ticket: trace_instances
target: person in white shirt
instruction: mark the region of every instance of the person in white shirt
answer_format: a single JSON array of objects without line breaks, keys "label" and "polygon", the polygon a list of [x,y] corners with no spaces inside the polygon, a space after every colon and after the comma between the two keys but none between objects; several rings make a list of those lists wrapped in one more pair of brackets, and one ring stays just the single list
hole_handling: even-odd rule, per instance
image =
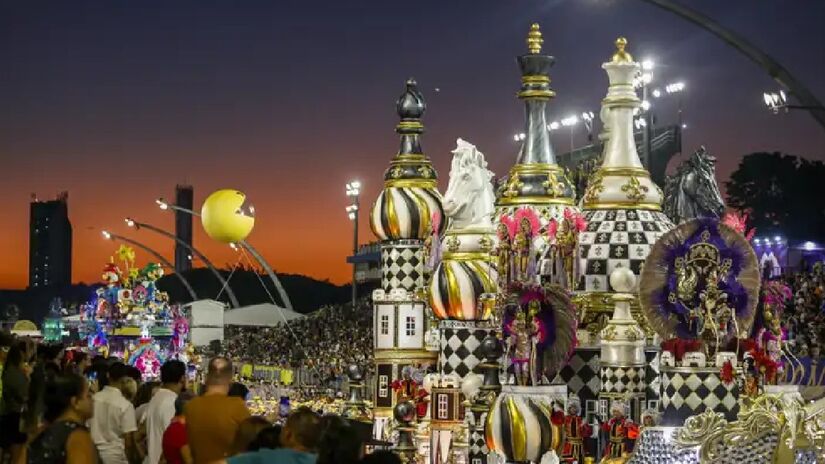
[{"label": "person in white shirt", "polygon": [[93,397],[95,414],[90,421],[91,436],[103,464],[128,464],[127,452],[130,456],[134,451],[134,433],[137,429],[135,419],[135,413],[133,405],[123,395],[118,387],[128,376],[128,370],[126,365],[122,363],[114,363],[108,370],[109,383]]},{"label": "person in white shirt", "polygon": [[179,394],[187,388],[186,366],[183,362],[176,360],[169,360],[160,368],[161,382],[161,387],[154,395],[150,401],[145,414],[145,425],[148,451],[143,464],[158,464],[163,453],[162,442],[164,433],[175,415],[175,402]]}]

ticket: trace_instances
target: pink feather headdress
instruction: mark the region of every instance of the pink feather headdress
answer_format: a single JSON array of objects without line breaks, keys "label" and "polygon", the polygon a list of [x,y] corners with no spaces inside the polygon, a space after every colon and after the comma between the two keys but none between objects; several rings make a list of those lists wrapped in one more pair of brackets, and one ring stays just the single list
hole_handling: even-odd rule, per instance
[{"label": "pink feather headdress", "polygon": [[722,223],[728,226],[744,236],[749,242],[753,237],[756,230],[753,228],[746,232],[746,226],[749,215],[747,213],[727,212],[722,219]]},{"label": "pink feather headdress", "polygon": [[558,232],[558,223],[555,219],[551,219],[547,227],[547,234],[548,238],[551,242],[555,240],[557,232]]},{"label": "pink feather headdress", "polygon": [[533,235],[537,235],[539,233],[541,226],[539,218],[535,210],[531,208],[523,207],[518,209],[515,213],[515,221],[517,226],[521,226],[520,225],[523,219],[527,219],[531,227],[531,231]]},{"label": "pink feather headdress", "polygon": [[507,229],[509,237],[512,240],[517,232],[517,221],[511,216],[505,215],[500,216],[500,223],[504,225]]}]

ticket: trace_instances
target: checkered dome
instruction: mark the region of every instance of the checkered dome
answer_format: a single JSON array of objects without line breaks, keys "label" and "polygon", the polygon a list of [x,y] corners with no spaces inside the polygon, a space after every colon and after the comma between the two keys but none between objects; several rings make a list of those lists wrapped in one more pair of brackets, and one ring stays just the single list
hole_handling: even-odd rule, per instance
[{"label": "checkered dome", "polygon": [[592,292],[606,292],[611,291],[608,277],[613,270],[619,266],[631,269],[637,277],[640,275],[643,264],[653,245],[664,233],[673,228],[673,224],[664,213],[657,211],[630,209],[586,210],[584,214],[588,224],[587,229],[579,234],[579,268],[581,272],[577,290]]},{"label": "checkered dome", "polygon": [[381,246],[381,254],[383,274],[382,279],[382,288],[388,292],[393,289],[403,288],[408,291],[412,292],[419,288],[424,286],[422,249],[420,244],[416,243],[415,244],[403,245],[387,244]]}]

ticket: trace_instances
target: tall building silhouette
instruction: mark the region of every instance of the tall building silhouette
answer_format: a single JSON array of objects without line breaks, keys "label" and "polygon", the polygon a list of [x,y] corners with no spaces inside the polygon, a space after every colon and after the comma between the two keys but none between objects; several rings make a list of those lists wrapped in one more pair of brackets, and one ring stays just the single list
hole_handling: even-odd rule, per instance
[{"label": "tall building silhouette", "polygon": [[[193,228],[192,215],[175,210],[175,233],[178,239],[191,246],[193,241]],[[176,185],[175,205],[188,210],[193,210],[193,187],[188,185]],[[175,252],[175,269],[178,273],[190,270],[192,266],[191,256],[190,251],[179,243],[176,243]]]},{"label": "tall building silhouette", "polygon": [[29,261],[29,287],[59,286],[70,285],[72,281],[72,228],[68,214],[68,192],[61,192],[55,200],[40,201],[33,194],[30,210]]}]

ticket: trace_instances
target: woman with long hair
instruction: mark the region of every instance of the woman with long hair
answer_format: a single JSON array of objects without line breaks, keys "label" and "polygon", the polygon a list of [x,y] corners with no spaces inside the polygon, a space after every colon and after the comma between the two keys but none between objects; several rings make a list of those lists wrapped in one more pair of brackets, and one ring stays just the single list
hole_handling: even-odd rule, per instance
[{"label": "woman with long hair", "polygon": [[97,454],[88,429],[83,425],[93,416],[93,403],[87,380],[82,376],[72,373],[54,376],[47,382],[45,390],[45,411],[44,418],[50,425],[41,432],[30,444],[28,448],[27,460],[28,464],[94,464],[98,462]]},{"label": "woman with long hair", "polygon": [[23,423],[23,414],[29,399],[30,371],[26,361],[28,357],[28,348],[25,341],[21,340],[12,345],[8,352],[2,375],[3,392],[0,404],[0,448],[6,449],[11,457],[10,462],[15,463],[19,462],[27,437]]}]

